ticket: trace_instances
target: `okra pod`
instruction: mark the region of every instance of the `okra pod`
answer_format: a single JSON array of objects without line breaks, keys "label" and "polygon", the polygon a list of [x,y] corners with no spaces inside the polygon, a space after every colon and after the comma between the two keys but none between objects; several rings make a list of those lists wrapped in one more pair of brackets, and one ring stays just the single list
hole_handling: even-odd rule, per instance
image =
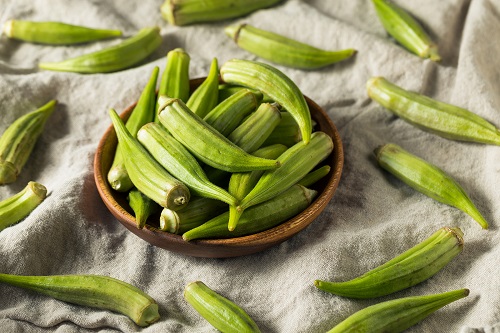
[{"label": "okra pod", "polygon": [[56,99],[51,101],[36,110],[26,114],[16,119],[5,131],[0,138],[0,185],[14,182],[31,154],[37,140],[43,131],[46,122],[54,110],[57,103]]},{"label": "okra pod", "polygon": [[431,314],[444,306],[469,295],[469,289],[461,289],[439,294],[409,297],[382,302],[365,308],[355,313],[327,332],[328,333],[382,333],[389,332],[394,333],[401,332],[421,321]]},{"label": "okra pod", "polygon": [[420,128],[448,139],[498,145],[500,145],[500,130],[486,120],[475,114],[463,108],[435,100],[417,93],[405,90],[391,83],[384,78],[380,77],[373,77],[367,83],[367,89],[370,97],[392,112],[406,121]]},{"label": "okra pod", "polygon": [[190,198],[190,193],[186,185],[169,174],[146,150],[129,132],[118,115],[112,108],[109,112],[115,130],[122,149],[126,168],[134,186],[145,195],[157,203],[161,206],[174,210],[180,209],[188,203]]},{"label": "okra pod", "polygon": [[239,205],[234,210],[230,210],[230,217],[228,227],[230,231],[235,229],[239,219],[244,210],[252,206],[263,202],[281,193],[295,184],[314,168],[318,164],[326,158],[333,150],[333,142],[330,136],[322,132],[313,132],[310,143],[306,144],[302,141],[291,147],[277,159],[280,163],[281,167],[275,170],[266,171],[252,190],[241,200]]},{"label": "okra pod", "polygon": [[151,54],[154,50],[158,48],[162,41],[158,27],[142,28],[136,35],[125,40],[119,44],[94,52],[58,62],[43,62],[38,64],[39,68],[48,70],[59,71],[74,72],[87,74],[94,73],[107,73],[122,70],[130,67],[136,64]]},{"label": "okra pod", "polygon": [[258,107],[262,98],[262,94],[260,92],[254,93],[247,89],[242,89],[220,103],[207,114],[203,119],[211,126],[223,135],[227,136],[241,123],[244,118]]},{"label": "okra pod", "polygon": [[213,22],[243,16],[259,9],[269,7],[283,0],[255,0],[251,1],[243,0],[165,0],[161,7],[161,14],[163,18],[171,24],[181,26],[201,22]]},{"label": "okra pod", "polygon": [[238,227],[232,231],[228,231],[229,212],[226,212],[214,218],[199,226],[184,233],[182,238],[187,241],[204,238],[229,238],[243,236],[252,234],[267,230],[293,217],[301,212],[310,205],[317,194],[317,191],[306,188],[297,184],[280,194],[258,205],[252,206],[243,213],[239,221]]},{"label": "okra pod", "polygon": [[422,58],[428,58],[434,61],[441,61],[437,46],[431,39],[420,24],[406,11],[389,0],[372,0],[377,14],[381,22],[385,29],[394,39],[411,52]]},{"label": "okra pod", "polygon": [[353,298],[373,298],[383,296],[408,288],[428,279],[438,272],[463,250],[463,232],[458,228],[453,228],[445,227],[440,229],[428,238],[422,242],[384,264],[370,271],[355,279],[345,282],[332,282],[320,280],[313,282],[318,289],[342,296]]},{"label": "okra pod", "polygon": [[275,168],[280,166],[279,161],[260,158],[250,155],[222,135],[210,126],[194,113],[179,99],[173,99],[162,96],[162,100],[159,110],[159,119],[162,125],[182,144],[194,155],[206,164],[219,169],[231,172],[237,172],[257,170],[263,170]]},{"label": "okra pod", "polygon": [[246,60],[233,59],[225,63],[220,70],[221,76],[224,82],[244,86],[258,90],[272,99],[287,110],[293,117],[299,126],[303,140],[307,144],[310,139],[312,131],[312,124],[310,111],[306,101],[300,90],[292,80],[273,66],[259,62]]},{"label": "okra pod", "polygon": [[246,89],[247,89],[260,96],[262,96],[261,98],[261,102],[273,102],[269,97],[265,96],[259,91],[254,89],[250,89],[242,86],[232,85],[224,83],[223,84],[219,84],[218,103],[220,103],[231,96],[232,95],[241,90]]},{"label": "okra pod", "polygon": [[202,224],[227,210],[227,205],[219,200],[201,197],[193,197],[190,201],[183,209],[177,211],[173,211],[166,208],[163,209],[160,216],[160,230],[176,234],[182,234]]},{"label": "okra pod", "polygon": [[269,136],[263,144],[264,146],[268,145],[277,144],[282,144],[290,147],[294,145],[302,140],[300,129],[297,123],[289,112],[281,112],[281,120],[274,130],[270,134]]},{"label": "okra pod", "polygon": [[96,29],[59,22],[40,22],[17,20],[10,20],[4,23],[3,30],[7,37],[27,42],[56,45],[68,45],[88,42],[122,36],[121,30]]},{"label": "okra pod", "polygon": [[[138,101],[126,123],[126,127],[132,136],[136,137],[139,130],[146,123],[153,121],[155,112],[156,88],[156,84],[159,71],[159,67],[155,67],[148,82],[144,88]],[[107,178],[110,185],[115,191],[125,192],[130,190],[133,186],[124,164],[124,159],[119,143],[118,143],[110,170],[108,172]]]},{"label": "okra pod", "polygon": [[155,202],[151,199],[136,189],[132,189],[128,194],[127,199],[130,206],[134,212],[137,228],[141,229],[144,227],[149,217],[156,212],[160,211],[161,207]]},{"label": "okra pod", "polygon": [[293,68],[304,69],[308,70],[321,68],[341,61],[349,58],[357,52],[353,49],[349,49],[334,51],[323,50],[284,36],[268,31],[260,29],[248,24],[244,23],[227,26],[224,30],[227,36],[231,38],[239,47],[262,58],[277,64]]},{"label": "okra pod", "polygon": [[30,181],[25,188],[13,196],[4,200],[0,201],[0,231],[18,222],[27,216],[46,198],[47,190],[42,184],[36,182]]},{"label": "okra pod", "polygon": [[[189,109],[203,119],[217,104],[218,100],[219,71],[217,58],[214,58],[211,64],[210,70],[208,75],[203,82],[191,95],[185,104]],[[169,97],[173,98],[173,97],[166,95]]]},{"label": "okra pod", "polygon": [[420,192],[440,202],[457,208],[469,215],[479,223],[483,229],[488,229],[488,223],[477,209],[462,187],[458,183],[442,170],[426,161],[412,154],[395,144],[390,143],[379,147],[374,151],[378,164],[385,169],[411,187]]},{"label": "okra pod", "polygon": [[152,122],[143,126],[138,132],[137,137],[139,141],[157,161],[161,165],[176,178],[182,180],[188,187],[192,193],[201,196],[223,201],[234,207],[237,203],[235,198],[225,190],[215,185],[209,181],[203,170],[197,161],[186,148],[171,135],[159,124]]},{"label": "okra pod", "polygon": [[105,276],[95,275],[65,275],[43,276],[25,276],[5,274],[0,274],[0,282],[8,284],[40,293],[62,301],[95,308],[104,309],[120,313],[127,316],[139,326],[147,326],[153,323],[159,319],[158,306],[154,299],[136,287],[120,280]]},{"label": "okra pod", "polygon": [[298,183],[299,184],[305,187],[308,187],[314,184],[321,179],[326,176],[330,172],[331,168],[329,165],[325,165],[321,167],[313,171],[312,171],[302,178]]}]

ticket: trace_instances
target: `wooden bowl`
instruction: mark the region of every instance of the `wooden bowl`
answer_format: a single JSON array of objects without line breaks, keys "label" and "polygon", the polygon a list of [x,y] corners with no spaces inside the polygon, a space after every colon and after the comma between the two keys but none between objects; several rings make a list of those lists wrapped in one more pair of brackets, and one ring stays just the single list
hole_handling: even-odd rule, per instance
[{"label": "wooden bowl", "polygon": [[[105,132],[98,145],[94,160],[94,176],[98,191],[103,201],[112,214],[128,229],[141,238],[158,247],[189,256],[218,258],[242,256],[262,251],[283,242],[298,233],[311,224],[327,205],[332,197],[339,183],[343,166],[344,157],[341,139],[337,130],[325,111],[309,98],[305,97],[311,112],[311,116],[317,124],[315,130],[322,131],[331,136],[334,143],[334,149],[332,153],[322,164],[327,164],[331,166],[331,171],[325,178],[312,187],[318,191],[318,196],[304,211],[279,225],[265,231],[250,235],[224,239],[212,239],[184,241],[181,236],[165,232],[148,225],[142,229],[138,229],[131,209],[126,199],[126,194],[115,191],[110,187],[107,181],[107,173],[111,166],[118,139],[112,125]],[[128,107],[121,115],[122,119],[126,120],[136,104]],[[204,78],[191,80],[191,91],[203,82]],[[159,225],[152,221],[151,225]]]}]

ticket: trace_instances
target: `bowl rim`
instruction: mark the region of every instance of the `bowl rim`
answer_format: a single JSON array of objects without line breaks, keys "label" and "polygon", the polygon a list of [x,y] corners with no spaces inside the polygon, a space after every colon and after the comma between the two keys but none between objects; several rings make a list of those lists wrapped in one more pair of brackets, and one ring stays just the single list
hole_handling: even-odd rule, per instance
[{"label": "bowl rim", "polygon": [[[340,181],[344,160],[343,145],[338,131],[329,116],[321,107],[308,97],[304,96],[310,109],[315,109],[327,123],[333,135],[330,135],[334,144],[334,148],[331,155],[326,159],[333,158],[333,165],[324,188],[305,210],[293,217],[269,229],[254,234],[230,238],[202,239],[186,241],[179,235],[162,231],[147,224],[142,230],[136,227],[135,218],[123,207],[118,203],[113,194],[119,193],[111,188],[107,181],[107,171],[102,164],[103,152],[111,146],[116,146],[117,139],[112,123],[106,130],[98,144],[94,158],[94,178],[99,195],[114,217],[123,225],[139,237],[156,246],[172,251],[197,257],[213,257],[217,258],[238,256],[250,254],[261,251],[285,241],[310,225],[329,203]],[[137,103],[134,103],[126,108],[120,115],[122,119],[126,120]],[[204,78],[190,79],[191,87],[196,86],[203,82]]]}]

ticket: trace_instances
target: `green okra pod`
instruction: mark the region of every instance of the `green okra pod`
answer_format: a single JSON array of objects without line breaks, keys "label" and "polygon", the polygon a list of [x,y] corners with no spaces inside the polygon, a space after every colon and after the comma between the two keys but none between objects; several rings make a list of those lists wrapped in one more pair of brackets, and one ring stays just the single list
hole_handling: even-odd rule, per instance
[{"label": "green okra pod", "polygon": [[255,0],[251,1],[243,0],[165,0],[161,7],[161,14],[163,18],[171,24],[181,26],[201,22],[213,22],[243,16],[262,8],[266,8],[276,4],[283,0]]},{"label": "green okra pod", "polygon": [[407,12],[389,0],[372,0],[377,14],[386,31],[398,42],[408,50],[422,58],[428,58],[434,61],[441,61],[437,46],[431,39],[420,24]]},{"label": "green okra pod", "polygon": [[134,212],[136,223],[138,228],[141,229],[144,227],[149,217],[153,214],[160,211],[161,207],[155,202],[151,199],[136,189],[132,189],[128,194],[127,199],[130,206]]},{"label": "green okra pod", "polygon": [[302,178],[298,183],[299,184],[305,187],[308,187],[314,184],[318,181],[330,173],[331,168],[329,165],[325,165],[321,167],[313,171],[312,171]]},{"label": "green okra pod", "polygon": [[500,130],[490,123],[481,117],[465,109],[453,105],[438,101],[417,93],[405,90],[391,83],[384,78],[380,77],[373,77],[367,83],[367,89],[370,97],[392,112],[406,121],[420,128],[448,139],[489,144],[500,145]]},{"label": "green okra pod", "polygon": [[262,94],[259,92],[255,93],[247,89],[242,89],[220,103],[207,114],[203,119],[211,126],[223,135],[227,136],[241,123],[244,118],[258,107],[262,98]]},{"label": "green okra pod", "polygon": [[426,161],[412,154],[395,144],[390,143],[379,147],[375,151],[377,161],[380,166],[416,190],[442,203],[458,208],[476,220],[484,230],[488,228],[487,222],[472,202],[462,187],[452,178],[442,170]]},{"label": "green okra pod", "polygon": [[59,71],[74,72],[87,74],[96,73],[107,73],[122,70],[130,67],[138,63],[151,54],[154,50],[158,48],[162,41],[158,27],[142,28],[136,35],[125,40],[119,44],[94,52],[58,62],[43,62],[38,64],[39,68],[48,70]]},{"label": "green okra pod", "polygon": [[27,161],[39,137],[43,131],[46,122],[54,110],[57,103],[56,99],[51,101],[36,110],[26,114],[16,119],[5,131],[0,138],[0,185],[14,182],[17,178],[23,167]]},{"label": "green okra pod", "polygon": [[173,211],[166,208],[163,209],[160,216],[160,230],[176,234],[182,234],[202,224],[227,210],[227,204],[226,204],[219,200],[201,197],[193,197],[190,201],[183,209],[177,211]]},{"label": "green okra pod", "polygon": [[175,177],[183,181],[188,187],[192,193],[201,196],[223,201],[234,207],[237,203],[235,198],[225,190],[211,183],[197,161],[185,147],[171,135],[159,124],[152,122],[143,126],[138,132],[137,137],[139,141],[160,164],[170,173]]},{"label": "green okra pod", "polygon": [[258,90],[272,99],[287,110],[293,117],[299,126],[301,131],[302,139],[307,144],[310,139],[312,131],[312,123],[310,111],[306,101],[300,90],[292,80],[273,66],[259,62],[246,60],[233,59],[225,63],[222,67],[220,71],[223,81],[227,83],[241,85]]},{"label": "green okra pod", "polygon": [[190,198],[190,193],[185,184],[175,178],[166,171],[129,132],[118,115],[112,108],[109,112],[115,130],[123,153],[126,169],[135,187],[145,195],[157,203],[161,206],[174,210],[180,209],[188,203]]},{"label": "green okra pod", "polygon": [[190,110],[202,118],[204,117],[217,105],[218,99],[219,71],[217,58],[214,58],[212,61],[209,73],[205,80],[203,82],[191,95],[185,104]]},{"label": "green okra pod", "polygon": [[159,319],[158,306],[154,299],[136,287],[120,280],[105,276],[95,275],[65,275],[43,276],[27,276],[4,274],[0,274],[0,283],[5,283],[14,286],[34,291],[65,302],[118,312],[127,316],[139,326],[147,326],[153,323]]},{"label": "green okra pod", "polygon": [[254,89],[250,89],[242,86],[232,85],[224,83],[223,84],[219,84],[218,103],[220,103],[234,94],[241,90],[246,89],[251,91],[258,96],[261,96],[261,102],[273,102],[271,99],[266,96],[264,96],[261,92]]},{"label": "green okra pod", "polygon": [[172,135],[194,155],[206,164],[219,169],[232,172],[273,169],[280,166],[279,161],[260,158],[250,155],[222,135],[205,122],[188,108],[181,100],[160,96],[164,100],[160,103],[159,114],[159,119],[161,123]]},{"label": "green okra pod", "polygon": [[[155,67],[151,75],[149,80],[144,88],[138,101],[126,123],[126,127],[132,136],[136,137],[137,133],[142,126],[147,123],[153,121],[155,111],[154,107],[156,98],[156,84],[159,71],[159,67]],[[124,160],[120,146],[120,144],[118,143],[113,161],[109,171],[108,170],[107,178],[110,185],[115,191],[125,192],[130,190],[133,186],[132,182],[125,167]]]},{"label": "green okra pod", "polygon": [[383,296],[411,287],[429,278],[438,272],[463,250],[463,232],[458,228],[453,228],[445,227],[440,229],[428,238],[422,242],[384,264],[352,280],[344,282],[332,282],[320,280],[313,282],[318,289],[342,296],[353,298],[371,298]]},{"label": "green okra pod", "polygon": [[328,333],[382,333],[389,332],[394,333],[401,332],[421,321],[431,314],[444,306],[469,295],[469,289],[462,289],[438,294],[401,298],[376,304],[363,309],[355,313],[327,332]]},{"label": "green okra pod", "polygon": [[262,145],[281,144],[291,147],[302,140],[300,129],[297,123],[289,112],[281,112],[281,120],[274,130],[270,134],[266,140]]},{"label": "green okra pod", "polygon": [[121,30],[96,29],[59,22],[39,22],[19,20],[10,20],[4,23],[3,30],[7,37],[23,41],[42,44],[61,45],[68,45],[88,42],[122,36]]},{"label": "green okra pod", "polygon": [[13,196],[4,200],[0,201],[0,231],[18,222],[27,216],[46,198],[47,192],[46,188],[41,184],[36,182],[30,181],[25,188]]},{"label": "green okra pod", "polygon": [[270,199],[281,193],[295,184],[314,168],[318,164],[326,158],[333,150],[334,145],[330,136],[323,132],[313,132],[310,143],[306,144],[302,141],[291,147],[277,159],[282,166],[278,169],[266,171],[252,190],[240,202],[236,209],[230,211],[230,217],[228,227],[230,231],[235,229],[241,215],[247,208]]},{"label": "green okra pod", "polygon": [[[176,48],[167,53],[165,70],[164,70],[160,80],[160,84],[158,90],[158,96],[164,95],[173,98],[178,98],[185,102],[188,100],[190,92],[189,72],[190,56],[181,48]],[[157,111],[159,106],[157,101],[155,109],[155,122],[158,122],[157,115]]]},{"label": "green okra pod", "polygon": [[227,36],[231,38],[241,48],[262,58],[281,65],[293,68],[304,69],[318,69],[341,61],[349,58],[357,52],[353,49],[349,49],[334,51],[323,50],[281,35],[268,31],[260,29],[248,24],[244,23],[227,26],[224,30]]},{"label": "green okra pod", "polygon": [[199,226],[184,233],[182,237],[187,241],[205,238],[229,238],[243,236],[252,234],[267,230],[274,227],[298,214],[308,207],[316,196],[318,192],[297,184],[280,194],[260,204],[251,207],[244,211],[239,221],[237,228],[232,231],[228,231],[229,212],[226,212],[214,218]]}]

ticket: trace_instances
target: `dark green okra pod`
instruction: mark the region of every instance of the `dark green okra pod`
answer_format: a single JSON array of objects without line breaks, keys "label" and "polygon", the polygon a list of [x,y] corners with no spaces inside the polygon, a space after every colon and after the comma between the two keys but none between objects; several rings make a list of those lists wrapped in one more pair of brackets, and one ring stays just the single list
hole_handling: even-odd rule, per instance
[{"label": "dark green okra pod", "polygon": [[329,174],[331,168],[329,165],[325,165],[321,167],[313,171],[312,171],[302,178],[298,183],[299,184],[305,187],[308,187],[314,184],[324,177]]},{"label": "dark green okra pod", "polygon": [[302,140],[300,129],[297,123],[289,112],[281,112],[281,120],[274,130],[271,133],[263,144],[265,146],[273,144],[282,144],[290,147],[294,145]]},{"label": "dark green okra pod", "polygon": [[438,101],[414,92],[407,91],[391,83],[384,78],[380,77],[373,77],[367,83],[368,95],[374,100],[408,122],[420,128],[448,139],[481,143],[500,145],[500,131],[493,125],[479,116],[465,109],[452,105]]},{"label": "dark green okra pod", "polygon": [[442,203],[458,208],[472,217],[480,224],[483,229],[488,229],[488,223],[477,209],[463,189],[458,183],[442,170],[422,159],[408,152],[399,146],[391,143],[378,147],[375,151],[377,161],[380,166],[416,190]]},{"label": "dark green okra pod", "polygon": [[376,304],[363,309],[355,313],[327,332],[328,333],[384,333],[388,332],[395,333],[401,332],[423,320],[432,313],[438,310],[444,306],[469,295],[469,289],[461,289],[444,293],[431,295],[401,298]]},{"label": "dark green okra pod", "polygon": [[372,298],[387,295],[415,285],[429,278],[438,272],[463,250],[463,232],[458,228],[453,228],[445,227],[440,229],[424,241],[382,265],[370,271],[355,279],[345,282],[333,282],[317,280],[314,283],[317,288],[337,295],[353,298]]},{"label": "dark green okra pod", "polygon": [[121,30],[96,29],[59,22],[40,22],[17,20],[10,20],[4,23],[3,30],[7,37],[33,43],[57,45],[66,45],[82,43],[110,38],[113,37],[118,37],[122,35]]},{"label": "dark green okra pod", "polygon": [[[211,64],[210,70],[208,75],[201,85],[197,87],[195,91],[191,95],[185,104],[189,109],[200,117],[203,118],[217,105],[218,101],[218,96],[219,88],[218,90],[219,80],[219,71],[217,58],[214,58]],[[167,95],[168,97],[172,97]]]},{"label": "dark green okra pod", "polygon": [[144,227],[149,217],[153,214],[160,211],[161,207],[155,202],[151,199],[136,189],[132,189],[128,194],[127,199],[131,208],[134,212],[137,227],[140,229]]},{"label": "dark green okra pod", "polygon": [[331,51],[323,50],[281,35],[268,31],[257,28],[248,24],[236,24],[228,26],[224,29],[225,33],[240,47],[258,56],[274,63],[289,67],[303,69],[318,69],[338,62],[347,59],[357,52],[353,49],[348,49],[336,51]]}]

